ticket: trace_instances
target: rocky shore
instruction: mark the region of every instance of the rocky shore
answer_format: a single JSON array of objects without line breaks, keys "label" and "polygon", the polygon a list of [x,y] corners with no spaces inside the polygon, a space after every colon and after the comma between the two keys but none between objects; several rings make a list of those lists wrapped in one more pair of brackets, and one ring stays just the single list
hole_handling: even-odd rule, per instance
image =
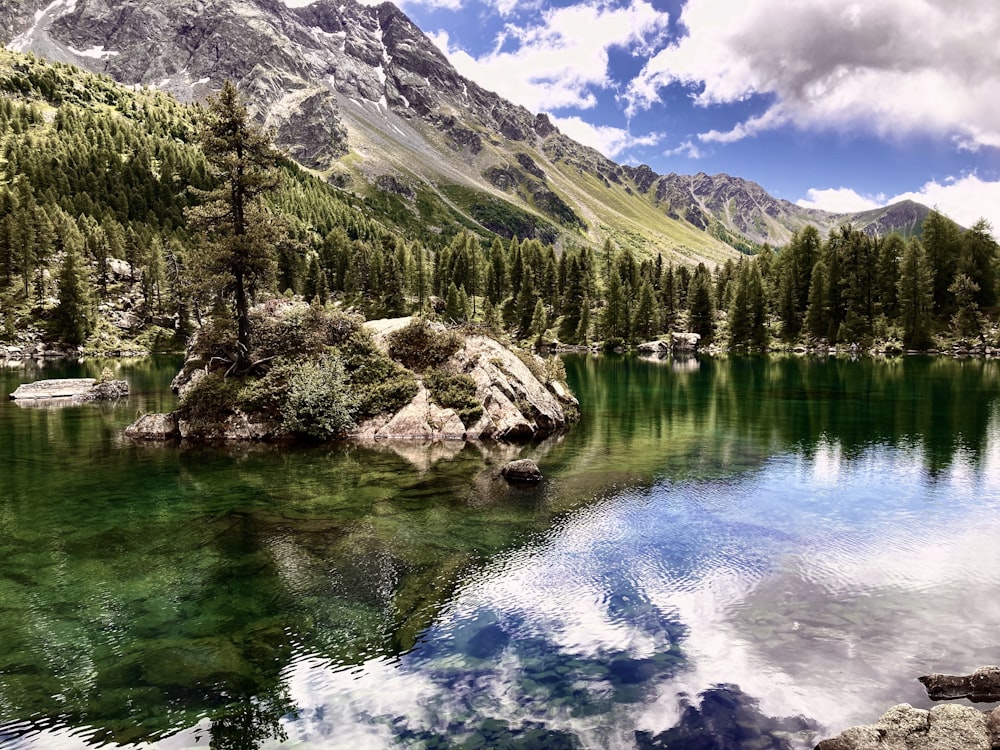
[{"label": "rocky shore", "polygon": [[[1000,707],[985,711],[967,705],[943,704],[929,710],[917,709],[908,704],[901,704],[891,707],[875,724],[851,727],[836,737],[824,740],[816,746],[816,750],[995,750],[1000,747]],[[974,702],[1000,702],[1000,666],[985,666],[970,674],[957,676],[937,674],[928,675],[918,678],[926,687],[929,698],[933,700],[967,699]]]}]

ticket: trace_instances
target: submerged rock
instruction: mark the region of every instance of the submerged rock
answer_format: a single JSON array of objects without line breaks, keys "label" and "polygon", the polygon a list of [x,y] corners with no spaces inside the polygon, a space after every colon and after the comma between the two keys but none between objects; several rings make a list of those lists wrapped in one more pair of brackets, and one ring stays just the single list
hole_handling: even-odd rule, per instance
[{"label": "submerged rock", "polygon": [[500,469],[500,475],[509,481],[513,482],[536,483],[541,481],[543,476],[537,464],[532,459],[520,459],[510,462]]}]

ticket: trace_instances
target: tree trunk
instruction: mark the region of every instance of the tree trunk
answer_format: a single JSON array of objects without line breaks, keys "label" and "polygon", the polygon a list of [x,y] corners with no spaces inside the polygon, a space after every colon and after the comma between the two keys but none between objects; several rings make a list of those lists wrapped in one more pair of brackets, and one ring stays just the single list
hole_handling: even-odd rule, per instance
[{"label": "tree trunk", "polygon": [[249,306],[242,272],[236,273],[234,286],[237,329],[237,352],[236,371],[240,373],[245,372],[249,364],[250,336]]}]

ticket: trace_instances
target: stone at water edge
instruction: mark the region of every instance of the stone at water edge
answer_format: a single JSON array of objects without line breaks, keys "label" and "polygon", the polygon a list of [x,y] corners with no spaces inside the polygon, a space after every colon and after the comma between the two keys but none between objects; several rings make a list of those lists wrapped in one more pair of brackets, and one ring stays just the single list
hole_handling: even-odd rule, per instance
[{"label": "stone at water edge", "polygon": [[510,482],[537,483],[541,481],[543,476],[535,462],[530,459],[520,459],[507,463],[500,471],[500,475]]},{"label": "stone at water edge", "polygon": [[129,389],[126,381],[116,380],[99,382],[93,378],[76,378],[72,379],[49,379],[19,385],[9,396],[12,400],[72,399],[80,401],[111,400],[128,396]]},{"label": "stone at water edge", "polygon": [[900,704],[890,709],[873,725],[851,727],[836,737],[820,741],[815,750],[991,750],[993,739],[990,735],[985,714],[971,707],[950,704],[937,706],[929,711],[914,708],[908,704]]},{"label": "stone at water edge", "polygon": [[155,413],[143,415],[125,429],[125,436],[133,439],[154,441],[159,440],[172,440],[180,437],[178,422],[174,414],[159,414]]}]

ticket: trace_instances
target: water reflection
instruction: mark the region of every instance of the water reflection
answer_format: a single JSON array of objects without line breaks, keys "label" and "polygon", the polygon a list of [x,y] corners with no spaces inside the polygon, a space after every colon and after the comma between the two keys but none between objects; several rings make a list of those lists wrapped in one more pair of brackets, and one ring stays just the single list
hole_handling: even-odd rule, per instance
[{"label": "water reflection", "polygon": [[[464,446],[198,449],[133,446],[119,435],[136,410],[162,403],[172,365],[137,373],[128,405],[37,411],[0,403],[0,616],[6,635],[0,650],[0,747],[78,747],[90,744],[238,747],[281,745],[384,747],[663,747],[717,736],[734,747],[753,735],[757,747],[800,748],[903,699],[926,705],[915,677],[928,671],[964,671],[995,660],[993,637],[1000,617],[1000,564],[995,516],[1000,487],[996,363],[911,359],[890,363],[766,359],[655,364],[630,359],[574,357],[566,362],[586,415],[572,432],[543,444],[518,448]],[[534,456],[549,479],[539,487],[518,491],[495,478],[495,468],[516,455]]]}]

